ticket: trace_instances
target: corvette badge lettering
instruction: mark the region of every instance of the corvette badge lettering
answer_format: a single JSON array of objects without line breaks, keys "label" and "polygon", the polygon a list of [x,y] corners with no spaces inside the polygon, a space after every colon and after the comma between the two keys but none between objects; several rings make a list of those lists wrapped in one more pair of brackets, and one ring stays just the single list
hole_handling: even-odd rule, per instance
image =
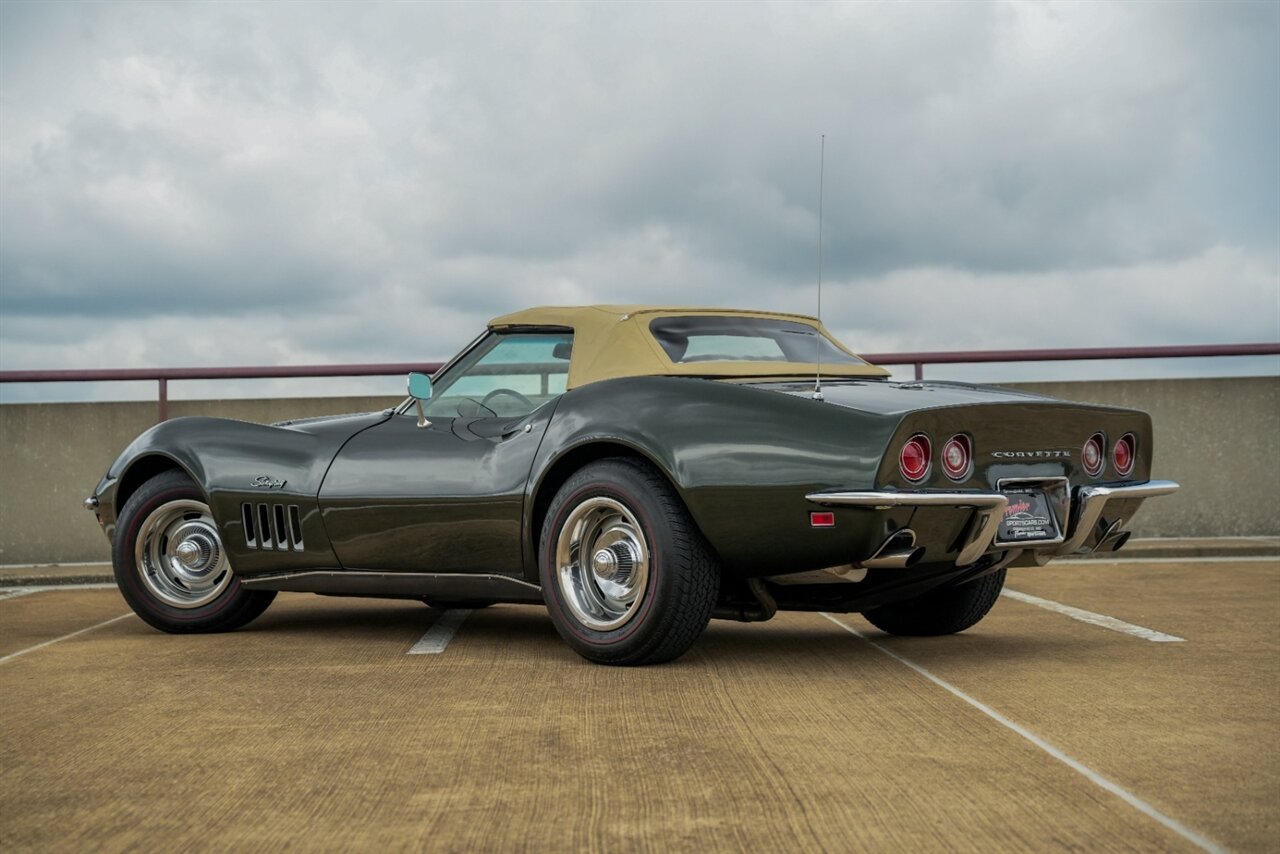
[{"label": "corvette badge lettering", "polygon": [[1071,458],[1071,452],[1067,450],[1038,450],[1036,451],[997,451],[991,452],[992,457],[1005,459],[1018,458],[1022,459],[1029,458]]},{"label": "corvette badge lettering", "polygon": [[255,488],[274,489],[282,489],[285,485],[287,481],[282,480],[278,480],[266,475],[260,475],[252,481],[251,485]]}]

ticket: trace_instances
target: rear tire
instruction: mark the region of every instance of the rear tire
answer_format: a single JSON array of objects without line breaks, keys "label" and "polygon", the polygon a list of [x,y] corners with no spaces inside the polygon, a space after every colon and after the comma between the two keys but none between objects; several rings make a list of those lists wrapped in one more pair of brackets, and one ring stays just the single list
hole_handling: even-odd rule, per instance
[{"label": "rear tire", "polygon": [[120,592],[137,615],[155,628],[171,633],[223,632],[240,628],[259,616],[275,598],[275,591],[246,590],[230,566],[215,523],[201,490],[182,470],[168,470],[148,480],[128,499],[119,515],[113,546],[113,569]]},{"label": "rear tire", "polygon": [[567,479],[550,504],[541,532],[539,562],[543,595],[557,631],[574,650],[592,662],[614,665],[644,665],[672,661],[688,650],[707,626],[719,591],[720,564],[676,493],[652,466],[630,458],[609,458],[588,465]]},{"label": "rear tire", "polygon": [[883,606],[863,612],[863,616],[876,627],[890,634],[912,636],[935,636],[952,634],[966,630],[979,622],[990,610],[998,598],[1005,580],[1006,570],[1002,570],[960,585],[930,592],[916,598]]}]

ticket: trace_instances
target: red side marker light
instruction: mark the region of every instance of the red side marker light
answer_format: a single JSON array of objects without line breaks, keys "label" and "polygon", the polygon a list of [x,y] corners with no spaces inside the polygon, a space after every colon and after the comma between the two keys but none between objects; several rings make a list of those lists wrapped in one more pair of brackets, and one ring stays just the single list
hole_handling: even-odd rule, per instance
[{"label": "red side marker light", "polygon": [[834,527],[835,523],[835,517],[834,512],[819,512],[815,511],[810,513],[811,526],[816,528],[823,527]]}]

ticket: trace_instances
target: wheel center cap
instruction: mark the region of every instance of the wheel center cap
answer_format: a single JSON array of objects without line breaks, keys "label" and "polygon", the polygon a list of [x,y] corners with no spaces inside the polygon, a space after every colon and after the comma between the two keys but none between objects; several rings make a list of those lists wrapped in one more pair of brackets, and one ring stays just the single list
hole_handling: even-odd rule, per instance
[{"label": "wheel center cap", "polygon": [[201,549],[197,544],[190,540],[179,543],[175,550],[176,556],[186,567],[193,568],[199,564],[201,557]]},{"label": "wheel center cap", "polygon": [[635,562],[634,553],[632,547],[625,543],[619,542],[608,547],[600,549],[592,557],[592,567],[597,578],[620,585],[627,585],[631,577]]},{"label": "wheel center cap", "polygon": [[611,580],[617,575],[618,565],[617,557],[612,550],[605,548],[598,551],[593,555],[592,564],[594,573],[602,579]]},{"label": "wheel center cap", "polygon": [[215,539],[204,529],[191,525],[187,530],[177,533],[177,543],[172,547],[172,567],[181,575],[190,580],[200,579],[214,569],[220,558],[220,550]]}]

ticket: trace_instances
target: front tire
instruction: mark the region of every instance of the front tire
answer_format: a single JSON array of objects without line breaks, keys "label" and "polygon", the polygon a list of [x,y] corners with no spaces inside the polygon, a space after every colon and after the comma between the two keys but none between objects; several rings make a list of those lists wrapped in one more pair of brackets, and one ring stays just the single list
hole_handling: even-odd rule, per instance
[{"label": "front tire", "polygon": [[936,636],[958,633],[975,625],[989,612],[998,598],[1005,580],[1006,570],[1002,570],[962,584],[933,591],[912,599],[883,606],[866,611],[862,615],[876,627],[890,634],[912,636]]},{"label": "front tire", "polygon": [[170,469],[148,480],[127,500],[119,516],[113,547],[113,568],[119,590],[136,614],[153,627],[171,633],[223,632],[240,628],[259,616],[275,598],[275,591],[257,591],[244,588],[230,566],[215,522],[202,493],[184,472]]},{"label": "front tire", "polygon": [[624,458],[611,458],[592,463],[571,476],[552,499],[541,533],[539,567],[544,598],[557,631],[574,650],[592,662],[615,665],[646,665],[674,660],[689,649],[708,624],[717,597],[720,571],[718,561],[678,497],[662,476],[645,462]]}]

